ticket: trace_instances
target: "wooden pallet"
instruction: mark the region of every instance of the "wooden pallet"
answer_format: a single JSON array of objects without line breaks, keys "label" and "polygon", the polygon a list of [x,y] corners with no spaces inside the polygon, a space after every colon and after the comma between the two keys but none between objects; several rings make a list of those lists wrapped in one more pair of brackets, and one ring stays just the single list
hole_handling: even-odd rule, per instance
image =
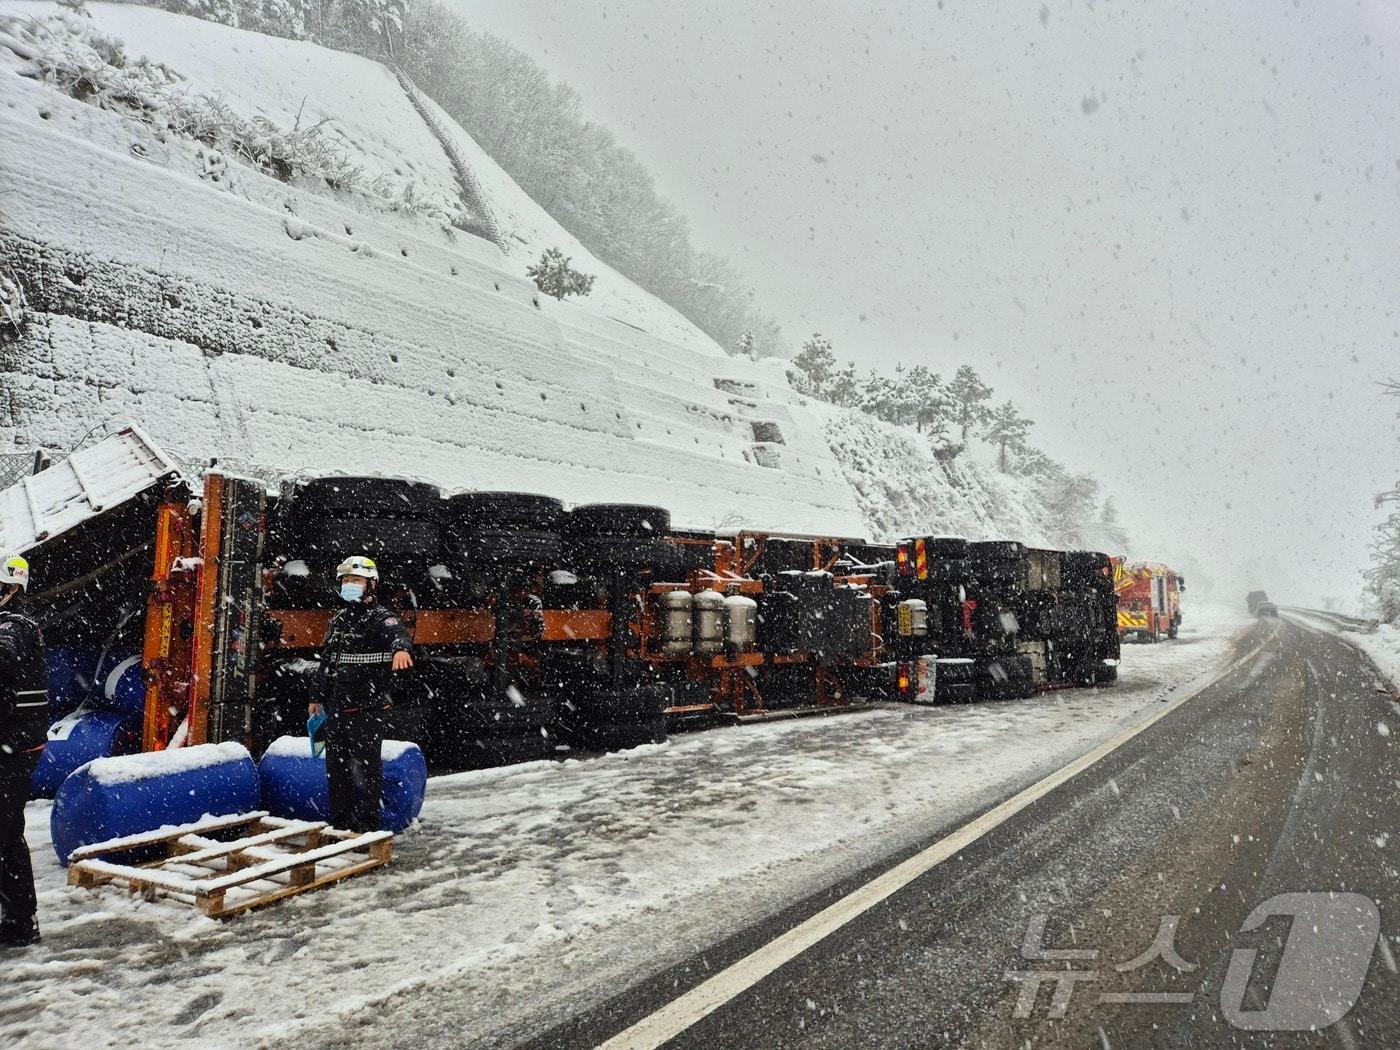
[{"label": "wooden pallet", "polygon": [[[132,893],[151,899],[162,897],[189,902],[210,917],[225,918],[389,864],[392,858],[392,832],[357,834],[332,828],[322,822],[287,820],[260,812],[209,818],[194,823],[89,845],[70,854],[69,885],[93,888],[110,883],[126,884]],[[164,855],[140,864],[123,864],[116,858],[137,851],[146,856],[155,851]],[[215,834],[238,836],[232,839],[212,838]]]}]

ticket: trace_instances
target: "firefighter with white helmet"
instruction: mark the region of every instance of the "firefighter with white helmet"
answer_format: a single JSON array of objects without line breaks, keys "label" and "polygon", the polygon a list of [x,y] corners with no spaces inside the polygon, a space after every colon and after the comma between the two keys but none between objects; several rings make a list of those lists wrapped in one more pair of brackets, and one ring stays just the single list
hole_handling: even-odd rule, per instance
[{"label": "firefighter with white helmet", "polygon": [[25,805],[30,796],[32,776],[45,744],[48,724],[48,669],[40,625],[18,608],[27,594],[30,576],[28,563],[21,555],[0,553],[0,947],[21,947],[39,941],[31,858],[25,838]]},{"label": "firefighter with white helmet", "polygon": [[329,789],[330,821],[333,826],[363,833],[379,829],[382,785],[382,746],[395,675],[412,667],[412,641],[399,615],[376,601],[379,572],[374,560],[358,554],[342,561],[336,571],[340,596],[346,605],[333,616],[322,649],[314,702],[308,707],[311,715],[325,714],[324,728]]}]

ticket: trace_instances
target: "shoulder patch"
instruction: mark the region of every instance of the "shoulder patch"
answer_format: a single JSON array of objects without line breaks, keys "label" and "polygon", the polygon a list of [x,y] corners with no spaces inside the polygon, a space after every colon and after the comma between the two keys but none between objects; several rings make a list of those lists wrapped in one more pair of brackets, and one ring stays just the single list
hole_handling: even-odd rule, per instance
[{"label": "shoulder patch", "polygon": [[400,618],[392,616],[386,618],[383,623],[387,626],[398,626],[400,623]]}]

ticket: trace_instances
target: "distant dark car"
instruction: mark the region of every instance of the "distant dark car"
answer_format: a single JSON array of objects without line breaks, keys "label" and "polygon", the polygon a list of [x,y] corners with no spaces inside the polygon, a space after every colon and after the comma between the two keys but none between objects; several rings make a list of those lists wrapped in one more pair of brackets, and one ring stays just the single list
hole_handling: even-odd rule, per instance
[{"label": "distant dark car", "polygon": [[1268,616],[1277,617],[1279,614],[1278,608],[1276,604],[1267,600],[1261,600],[1255,607],[1256,614],[1259,616]]},{"label": "distant dark car", "polygon": [[1253,614],[1257,612],[1258,606],[1261,602],[1267,602],[1268,598],[1266,592],[1260,590],[1250,591],[1247,597],[1247,601],[1249,612]]}]

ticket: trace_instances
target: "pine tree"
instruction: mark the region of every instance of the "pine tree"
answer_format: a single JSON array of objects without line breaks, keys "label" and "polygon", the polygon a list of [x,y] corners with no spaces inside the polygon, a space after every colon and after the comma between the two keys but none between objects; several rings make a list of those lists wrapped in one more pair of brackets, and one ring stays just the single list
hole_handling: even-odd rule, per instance
[{"label": "pine tree", "polygon": [[857,403],[859,382],[853,360],[833,372],[827,389],[827,399],[833,404],[844,407],[855,407]]},{"label": "pine tree", "polygon": [[[1371,548],[1372,564],[1363,575],[1366,593],[1375,601],[1380,620],[1400,625],[1400,512],[1393,512],[1376,528]],[[1400,483],[1393,490],[1377,494],[1375,504],[1378,509],[1386,503],[1400,503]],[[1389,379],[1380,383],[1384,396],[1400,397],[1400,381]]]},{"label": "pine tree", "polygon": [[1057,467],[1046,479],[1041,491],[1047,529],[1053,542],[1071,548],[1081,548],[1090,542],[1089,536],[1095,527],[1095,508],[1100,488],[1099,482],[1091,474],[1071,474]]},{"label": "pine tree", "polygon": [[796,371],[792,376],[795,388],[801,393],[820,398],[826,398],[836,361],[831,342],[819,333],[814,333],[812,337],[804,343],[800,351],[791,361]]},{"label": "pine tree", "polygon": [[758,356],[755,349],[755,342],[752,330],[745,330],[736,342],[736,350],[739,355],[756,360]]},{"label": "pine tree", "polygon": [[533,279],[539,289],[561,301],[568,295],[587,296],[591,290],[595,277],[575,270],[570,266],[571,258],[564,256],[558,248],[550,248],[545,251],[538,262],[527,268],[526,275]]},{"label": "pine tree", "polygon": [[1105,500],[1100,510],[1098,526],[1104,545],[1115,553],[1127,550],[1129,538],[1121,523],[1114,499],[1110,495]]},{"label": "pine tree", "polygon": [[984,434],[985,439],[999,446],[999,468],[1004,473],[1008,471],[1007,455],[1008,451],[1020,451],[1026,448],[1026,438],[1033,422],[1022,416],[1012,403],[1008,400],[989,413]]},{"label": "pine tree", "polygon": [[917,400],[911,379],[911,370],[907,371],[902,363],[897,363],[890,386],[891,400],[891,421],[903,426],[916,421],[917,415]]},{"label": "pine tree", "polygon": [[873,367],[858,385],[856,406],[865,412],[885,421],[893,421],[895,412],[895,385],[891,379],[879,374]]},{"label": "pine tree", "polygon": [[910,395],[914,404],[913,420],[919,432],[936,427],[945,431],[952,414],[952,406],[939,376],[921,364],[910,368],[907,379]]},{"label": "pine tree", "polygon": [[993,390],[986,385],[969,365],[959,366],[953,380],[948,384],[946,390],[954,405],[955,419],[961,429],[962,441],[966,442],[970,429],[975,425],[988,423],[991,414],[986,404],[992,396]]}]

